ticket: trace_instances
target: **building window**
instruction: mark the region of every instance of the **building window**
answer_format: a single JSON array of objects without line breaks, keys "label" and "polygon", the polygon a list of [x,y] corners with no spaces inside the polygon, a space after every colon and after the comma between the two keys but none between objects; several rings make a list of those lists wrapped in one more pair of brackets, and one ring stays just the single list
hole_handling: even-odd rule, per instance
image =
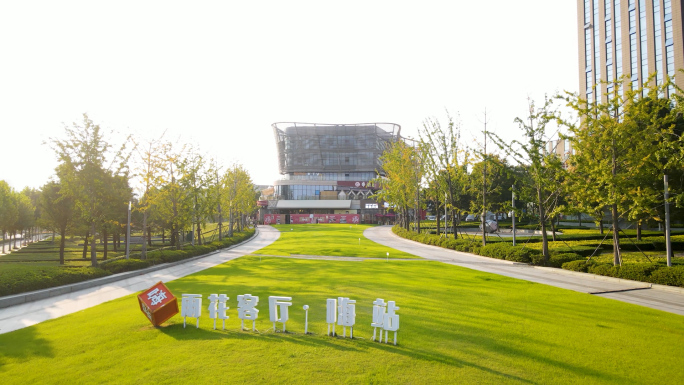
[{"label": "building window", "polygon": [[641,83],[642,87],[646,84],[649,75],[648,66],[648,58],[647,35],[646,8],[646,0],[639,0],[639,20],[640,42],[641,65],[640,70]]},{"label": "building window", "polygon": [[655,0],[653,3],[654,34],[655,63],[656,79],[656,85],[663,85],[663,74],[665,71],[663,68],[662,41],[662,36],[660,4],[660,0]]}]

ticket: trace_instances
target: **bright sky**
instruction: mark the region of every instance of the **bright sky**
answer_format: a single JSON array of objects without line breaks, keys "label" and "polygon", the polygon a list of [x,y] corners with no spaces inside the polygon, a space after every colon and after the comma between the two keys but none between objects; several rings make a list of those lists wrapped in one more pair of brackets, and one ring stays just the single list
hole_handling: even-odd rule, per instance
[{"label": "bright sky", "polygon": [[491,130],[508,139],[519,135],[513,118],[526,115],[528,96],[538,101],[558,91],[578,91],[576,4],[575,0],[391,1],[159,1],[27,1],[0,1],[0,177],[19,191],[25,186],[40,187],[53,175],[56,158],[45,142],[51,137],[63,138],[63,123],[79,122],[84,111],[101,127],[152,139],[167,129],[167,137],[198,145],[203,152],[228,165],[235,161],[243,163],[257,184],[269,184],[279,177],[271,123],[285,121],[328,123],[391,122],[401,124],[403,135],[415,137],[425,118],[434,116],[445,122],[445,107],[454,115],[459,114],[465,132],[480,135],[485,108]]}]

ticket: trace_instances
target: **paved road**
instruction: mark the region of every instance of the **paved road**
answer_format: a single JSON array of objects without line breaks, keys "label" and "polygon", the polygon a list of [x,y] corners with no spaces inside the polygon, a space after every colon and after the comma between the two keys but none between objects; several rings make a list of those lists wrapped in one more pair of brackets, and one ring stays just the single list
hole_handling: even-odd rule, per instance
[{"label": "paved road", "polygon": [[566,271],[559,269],[536,267],[525,264],[509,262],[446,249],[439,247],[426,245],[401,238],[392,233],[390,226],[378,226],[365,230],[364,235],[368,238],[380,244],[425,258],[472,269],[535,282],[618,300],[662,310],[684,316],[684,289],[675,288],[663,290],[652,288],[646,283],[597,276]]},{"label": "paved road", "polygon": [[206,257],[134,277],[95,287],[46,299],[0,309],[0,334],[9,332],[72,313],[149,288],[159,281],[168,282],[251,253],[272,243],[279,238],[280,233],[272,227],[258,227],[259,233],[254,239],[230,250],[224,250]]}]

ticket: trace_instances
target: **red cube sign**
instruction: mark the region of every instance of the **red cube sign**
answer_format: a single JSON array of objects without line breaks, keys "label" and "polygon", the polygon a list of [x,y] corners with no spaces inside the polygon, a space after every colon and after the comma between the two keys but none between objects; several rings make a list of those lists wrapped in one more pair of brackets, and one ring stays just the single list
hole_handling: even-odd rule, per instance
[{"label": "red cube sign", "polygon": [[139,295],[138,296],[139,305],[141,310],[151,322],[154,326],[158,326],[179,312],[178,303],[176,298],[164,284],[161,281],[156,284]]}]

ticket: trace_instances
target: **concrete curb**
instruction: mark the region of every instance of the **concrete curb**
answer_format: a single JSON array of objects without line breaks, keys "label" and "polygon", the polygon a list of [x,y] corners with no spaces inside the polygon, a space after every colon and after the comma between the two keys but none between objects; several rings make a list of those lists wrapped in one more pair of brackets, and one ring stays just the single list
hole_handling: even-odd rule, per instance
[{"label": "concrete curb", "polygon": [[120,273],[91,280],[51,288],[8,296],[0,297],[0,309],[24,303],[36,301],[82,290],[126,279],[182,264],[187,263],[229,250],[242,245],[253,240],[259,233],[258,227],[253,236],[237,244],[202,255],[193,257],[175,262],[158,264],[144,269]]},{"label": "concrete curb", "polygon": [[[684,294],[684,288],[657,284],[653,284],[646,282],[637,281],[598,275],[589,273],[579,272],[557,268],[531,265],[527,264],[530,267],[547,271],[551,273],[581,277],[608,282],[635,285],[635,287],[652,289],[680,294]],[[515,262],[482,256],[474,254],[449,249],[438,246],[424,244],[420,242],[415,241],[401,237],[392,231],[390,231],[393,236],[403,240],[429,247],[433,247],[452,252],[465,254],[490,261],[498,261],[503,264],[522,264],[519,262]]]}]

